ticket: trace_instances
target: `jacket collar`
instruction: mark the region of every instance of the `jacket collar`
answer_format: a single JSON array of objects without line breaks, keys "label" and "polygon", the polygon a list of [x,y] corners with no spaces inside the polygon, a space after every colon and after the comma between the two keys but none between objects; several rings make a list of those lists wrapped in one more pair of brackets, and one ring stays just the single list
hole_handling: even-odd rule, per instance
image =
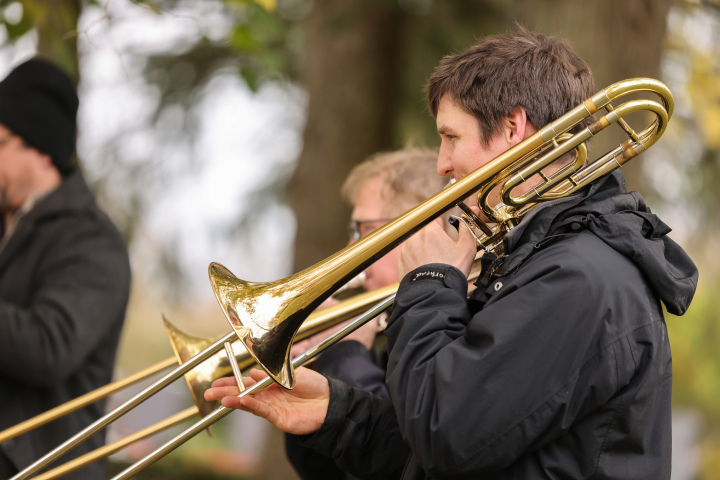
[{"label": "jacket collar", "polygon": [[60,186],[38,201],[19,221],[7,243],[0,252],[0,268],[3,268],[7,261],[13,257],[15,253],[27,243],[27,239],[33,235],[37,224],[47,218],[62,215],[74,215],[94,205],[94,198],[79,171],[75,171],[64,178]]},{"label": "jacket collar", "polygon": [[495,275],[505,275],[515,269],[528,257],[532,254],[538,244],[552,234],[551,230],[556,219],[565,212],[571,210],[591,198],[593,199],[600,197],[604,198],[626,192],[624,175],[617,170],[593,183],[587,188],[571,196],[547,202],[537,206],[522,220],[520,224],[509,232],[503,240],[504,250],[506,254],[503,263],[497,268]]},{"label": "jacket collar", "polygon": [[79,171],[75,171],[64,178],[60,186],[35,205],[34,207],[26,216],[36,220],[49,215],[56,215],[60,213],[68,213],[74,211],[80,211],[94,204],[94,198],[86,184],[82,175]]},{"label": "jacket collar", "polygon": [[586,229],[614,250],[629,259],[644,275],[648,283],[663,302],[670,313],[681,315],[686,311],[691,302],[697,285],[698,271],[691,259],[668,235],[671,229],[648,209],[642,197],[636,192],[627,193],[623,174],[618,170],[602,178],[577,195],[536,207],[518,226],[506,235],[504,244],[507,255],[491,274],[497,276],[505,275],[513,271],[534,252],[551,240],[579,230]]}]

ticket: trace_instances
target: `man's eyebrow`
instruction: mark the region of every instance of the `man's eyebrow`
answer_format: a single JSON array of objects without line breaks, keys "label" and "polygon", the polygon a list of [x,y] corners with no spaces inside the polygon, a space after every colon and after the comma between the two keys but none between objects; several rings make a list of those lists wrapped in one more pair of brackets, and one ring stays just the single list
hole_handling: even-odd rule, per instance
[{"label": "man's eyebrow", "polygon": [[443,125],[437,128],[437,132],[441,135],[449,133],[452,133],[453,131],[451,128],[445,125]]}]

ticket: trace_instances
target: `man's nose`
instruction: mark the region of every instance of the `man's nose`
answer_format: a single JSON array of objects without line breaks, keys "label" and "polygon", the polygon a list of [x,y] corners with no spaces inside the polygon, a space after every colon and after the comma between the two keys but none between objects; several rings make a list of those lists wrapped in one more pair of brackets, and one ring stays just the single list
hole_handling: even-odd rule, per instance
[{"label": "man's nose", "polygon": [[441,149],[440,153],[438,157],[437,166],[437,173],[441,176],[447,176],[452,174],[453,170],[449,155],[445,154]]}]

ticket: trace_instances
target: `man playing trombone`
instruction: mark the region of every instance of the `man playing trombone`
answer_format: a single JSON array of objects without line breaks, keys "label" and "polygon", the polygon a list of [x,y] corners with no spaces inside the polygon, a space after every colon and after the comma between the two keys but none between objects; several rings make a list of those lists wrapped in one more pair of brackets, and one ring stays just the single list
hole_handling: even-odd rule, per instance
[{"label": "man playing trombone", "polygon": [[[649,211],[639,194],[626,192],[623,175],[617,171],[598,179],[576,194],[535,206],[488,259],[473,295],[468,300],[466,278],[476,251],[476,237],[463,225],[456,243],[446,236],[439,222],[433,222],[405,242],[400,261],[402,280],[387,328],[389,360],[386,380],[391,402],[305,369],[297,369],[297,388],[287,391],[276,385],[240,398],[233,379],[220,379],[206,394],[207,399],[221,399],[224,406],[248,410],[267,419],[282,430],[304,436],[302,444],[334,459],[338,465],[361,478],[553,478],[670,479],[672,358],[660,301],[671,314],[683,314],[689,306],[698,280],[697,268],[679,246],[666,236],[671,230]],[[522,30],[487,38],[462,53],[444,58],[428,81],[428,99],[441,139],[437,173],[460,180],[515,146],[595,93],[590,69],[563,41]],[[254,382],[265,374],[252,372]]]},{"label": "man playing trombone", "polygon": [[[0,431],[10,427],[108,383],[112,377],[114,361],[129,293],[130,273],[128,254],[122,237],[105,214],[100,211],[74,160],[78,99],[73,81],[54,64],[35,58],[18,66],[0,84]],[[0,478],[7,479],[36,460],[74,433],[84,428],[103,413],[104,402],[97,402],[0,444]],[[100,462],[71,474],[67,478],[106,478],[105,463]],[[105,435],[96,435],[72,453],[72,458],[101,446]]]}]

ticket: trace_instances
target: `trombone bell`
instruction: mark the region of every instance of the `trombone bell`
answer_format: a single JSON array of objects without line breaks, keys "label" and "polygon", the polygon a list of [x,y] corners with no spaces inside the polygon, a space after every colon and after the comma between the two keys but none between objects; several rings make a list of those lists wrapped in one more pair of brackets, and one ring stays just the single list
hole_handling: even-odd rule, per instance
[{"label": "trombone bell", "polygon": [[[235,354],[235,359],[230,360],[224,350],[218,352],[188,372],[184,376],[190,390],[194,403],[197,407],[201,416],[204,417],[211,413],[219,407],[219,402],[215,401],[211,402],[204,399],[204,393],[211,385],[214,380],[232,373],[230,362],[235,361],[241,369],[249,367],[253,362],[247,355],[236,351],[241,348],[237,341],[231,345]],[[181,365],[211,345],[215,340],[190,335],[175,327],[163,314],[162,319],[179,365]]]},{"label": "trombone bell", "polygon": [[[225,267],[217,263],[211,263],[209,267],[209,277],[217,299],[235,332],[250,354],[275,382],[287,389],[295,387],[295,377],[290,358],[290,349],[296,333],[311,313],[337,289],[364,269],[367,263],[356,264],[349,268],[339,268],[348,259],[340,253],[330,260],[305,270],[285,279],[268,283],[254,283],[239,279]],[[382,245],[378,250],[381,255],[392,249]]]},{"label": "trombone bell", "polygon": [[304,320],[305,316],[294,321],[292,312],[286,315],[288,322],[280,319],[299,294],[295,291],[279,288],[271,283],[254,283],[241,280],[236,277],[225,267],[213,262],[209,267],[209,277],[216,296],[227,318],[241,341],[253,357],[265,370],[274,381],[288,389],[295,388],[295,375],[290,363],[290,349],[295,333]]}]

